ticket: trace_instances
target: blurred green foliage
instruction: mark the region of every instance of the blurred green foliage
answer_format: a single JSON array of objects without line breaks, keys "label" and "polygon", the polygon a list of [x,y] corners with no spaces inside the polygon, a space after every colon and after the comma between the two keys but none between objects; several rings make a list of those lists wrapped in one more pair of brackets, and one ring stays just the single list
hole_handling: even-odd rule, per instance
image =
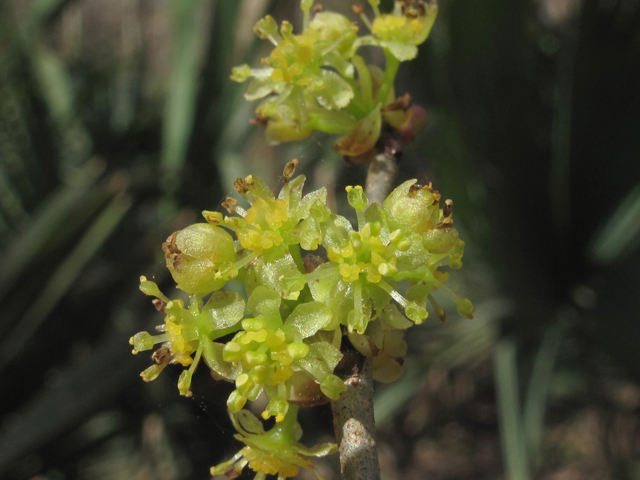
[{"label": "blurred green foliage", "polygon": [[[444,326],[433,320],[409,338],[411,351],[402,380],[377,392],[383,474],[388,478],[548,478],[640,478],[640,320],[639,188],[640,178],[640,0],[519,0],[443,0],[432,36],[415,60],[401,68],[397,93],[407,92],[430,113],[428,129],[405,150],[399,181],[412,178],[430,182],[455,203],[456,226],[468,245],[461,289],[478,306],[476,320],[450,318]],[[191,223],[202,209],[217,209],[236,177],[255,172],[276,188],[283,165],[296,156],[311,183],[340,193],[345,185],[362,183],[364,169],[344,167],[326,139],[318,135],[301,144],[269,147],[260,128],[250,125],[251,107],[228,77],[232,65],[257,62],[266,47],[253,39],[252,24],[266,12],[300,25],[296,0],[1,0],[0,5],[0,243],[4,252],[0,278],[0,386],[3,402],[0,436],[0,475],[10,479],[208,478],[208,468],[234,450],[224,404],[230,386],[213,383],[202,368],[194,382],[194,400],[179,398],[170,374],[148,386],[137,377],[149,360],[131,356],[127,338],[158,323],[157,313],[137,289],[139,274],[163,283],[167,278],[159,245],[171,232]],[[317,436],[328,435],[330,418],[325,410],[303,426]],[[349,2],[323,1],[324,6],[351,15]],[[330,466],[322,466],[326,478],[336,478]]]}]

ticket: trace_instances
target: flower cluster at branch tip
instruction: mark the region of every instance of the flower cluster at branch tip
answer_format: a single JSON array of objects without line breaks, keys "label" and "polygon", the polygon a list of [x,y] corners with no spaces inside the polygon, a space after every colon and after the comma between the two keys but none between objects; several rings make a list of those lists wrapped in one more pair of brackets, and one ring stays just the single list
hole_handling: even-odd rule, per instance
[{"label": "flower cluster at branch tip", "polygon": [[[163,245],[167,266],[179,288],[188,294],[188,307],[182,299],[170,299],[152,282],[141,276],[140,290],[155,298],[154,305],[166,318],[155,336],[143,331],[130,338],[135,353],[159,347],[151,356],[155,363],[141,374],[145,381],[154,380],[169,363],[187,367],[178,378],[179,393],[190,396],[192,376],[202,360],[215,378],[236,384],[226,403],[232,414],[248,418],[243,406],[264,394],[268,400],[261,417],[276,419],[276,430],[301,406],[311,406],[337,399],[347,387],[334,372],[342,357],[343,334],[362,355],[374,357],[374,379],[393,382],[400,374],[406,349],[404,331],[412,325],[422,323],[427,317],[427,302],[431,303],[438,318],[444,321],[444,311],[430,293],[437,289],[456,303],[460,314],[472,318],[473,306],[444,285],[448,276],[441,268],[460,268],[464,245],[453,226],[451,200],[447,200],[440,209],[441,195],[430,185],[418,186],[415,179],[402,183],[381,204],[370,204],[361,186],[347,187],[347,199],[357,217],[357,227],[327,207],[325,188],[303,195],[304,176],[293,177],[298,161],[293,159],[284,170],[285,183],[277,198],[261,179],[253,175],[236,181],[235,188],[250,205],[246,209],[230,196],[223,203],[230,215],[204,210],[205,223],[197,223],[171,235]],[[309,466],[304,448],[279,434],[251,434],[240,439],[248,445],[225,467],[236,469],[246,465],[261,473],[291,477],[299,466]],[[247,296],[223,288],[229,281],[240,282]],[[319,255],[323,247],[326,257]]]},{"label": "flower cluster at branch tip", "polygon": [[[318,11],[312,16],[312,1],[302,0],[301,5],[304,21],[302,32],[294,35],[292,24],[284,20],[279,26],[270,15],[260,20],[253,29],[260,38],[268,40],[275,46],[270,55],[262,60],[262,68],[253,69],[246,64],[234,68],[231,79],[238,82],[250,80],[245,95],[248,101],[262,100],[256,109],[257,123],[266,125],[267,138],[274,144],[306,138],[314,131],[342,135],[334,144],[334,149],[355,163],[366,157],[378,141],[384,126],[394,131],[405,143],[410,142],[418,129],[424,125],[426,118],[423,108],[412,104],[409,95],[396,99],[393,86],[399,64],[417,57],[417,45],[424,42],[429,35],[438,10],[435,0],[427,4],[422,1],[395,1],[393,12],[381,14],[379,10],[379,0],[368,0],[376,17],[371,21],[360,6],[352,7],[370,33],[359,37],[359,28],[345,16],[332,12]],[[358,52],[362,46],[380,47],[384,52],[386,60],[384,71],[374,65],[367,65]]]},{"label": "flower cluster at branch tip", "polygon": [[[431,184],[420,186],[415,179],[400,184],[381,204],[371,204],[361,186],[346,187],[347,201],[355,212],[356,224],[328,209],[325,188],[303,195],[305,176],[294,176],[299,161],[293,160],[284,167],[284,187],[276,196],[260,177],[238,178],[233,186],[246,204],[228,196],[222,204],[228,212],[203,211],[205,222],[193,224],[169,236],[162,246],[168,269],[184,297],[171,299],[161,292],[157,284],[141,276],[140,287],[165,318],[156,335],[141,331],[130,339],[134,354],[153,349],[153,365],[140,374],[145,381],[155,380],[170,363],[184,366],[177,384],[181,395],[190,396],[192,379],[197,367],[203,362],[215,379],[228,381],[235,386],[226,402],[243,448],[228,461],[211,468],[211,474],[237,478],[247,465],[262,480],[271,474],[282,480],[297,475],[300,466],[320,477],[309,458],[335,453],[337,446],[329,442],[310,449],[299,443],[302,432],[296,420],[299,408],[335,401],[348,388],[340,377],[344,350],[353,348],[373,361],[373,379],[390,383],[400,376],[406,351],[405,330],[426,320],[428,303],[439,320],[445,321],[445,312],[431,293],[436,291],[452,300],[462,316],[473,318],[474,306],[447,287],[448,269],[460,269],[464,245],[453,225],[451,200],[443,201]],[[313,130],[340,135],[333,148],[354,163],[364,162],[389,139],[408,143],[427,116],[407,95],[396,98],[393,86],[399,64],[417,56],[417,46],[427,39],[437,12],[436,0],[395,0],[392,13],[379,12],[380,0],[368,0],[375,16],[372,21],[360,6],[352,8],[370,33],[361,36],[355,23],[342,15],[313,7],[313,0],[301,0],[304,24],[301,34],[294,34],[292,25],[284,20],[280,26],[268,15],[253,28],[258,37],[269,40],[275,47],[258,70],[245,65],[233,69],[232,80],[248,83],[246,99],[261,101],[257,109],[257,122],[266,125],[267,138],[274,143],[306,138]],[[362,46],[381,47],[387,60],[384,70],[366,63],[358,53]],[[261,421],[243,407],[263,396],[267,401],[261,415],[264,420],[275,418],[274,426],[266,432]]]}]

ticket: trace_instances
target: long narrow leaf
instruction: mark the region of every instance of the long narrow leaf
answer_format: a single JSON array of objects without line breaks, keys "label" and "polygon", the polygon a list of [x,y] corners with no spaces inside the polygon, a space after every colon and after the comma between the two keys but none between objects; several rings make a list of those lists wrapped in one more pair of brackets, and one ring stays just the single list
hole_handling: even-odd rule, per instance
[{"label": "long narrow leaf", "polygon": [[34,334],[76,279],[88,262],[95,254],[113,231],[130,207],[131,201],[128,196],[118,195],[111,202],[93,224],[72,252],[60,265],[38,297],[15,328],[0,345],[0,369],[6,367],[21,351],[24,346]]},{"label": "long narrow leaf", "polygon": [[43,202],[43,207],[33,218],[28,228],[18,236],[14,238],[8,247],[0,274],[0,297],[4,296],[17,279],[23,270],[44,247],[62,222],[80,202],[86,201],[87,192],[103,169],[102,165],[96,162],[90,162],[75,174],[72,181],[61,187],[50,198]]},{"label": "long narrow leaf", "polygon": [[539,459],[539,449],[543,431],[548,391],[562,335],[562,324],[554,324],[547,328],[543,341],[534,362],[533,369],[526,396],[524,410],[523,419],[527,448],[534,462]]},{"label": "long narrow leaf", "polygon": [[498,403],[498,409],[500,422],[502,445],[504,457],[506,476],[509,480],[530,480],[527,454],[525,444],[524,430],[521,419],[518,389],[518,376],[516,360],[516,349],[515,342],[510,339],[502,339],[497,343],[494,353],[494,366]]},{"label": "long narrow leaf", "polygon": [[201,0],[173,0],[170,2],[173,27],[173,60],[164,113],[162,154],[161,152],[161,162],[166,171],[166,187],[171,191],[177,187],[176,175],[184,164],[192,131],[196,104],[197,85],[201,64],[202,55],[208,37],[207,20],[207,4]]}]

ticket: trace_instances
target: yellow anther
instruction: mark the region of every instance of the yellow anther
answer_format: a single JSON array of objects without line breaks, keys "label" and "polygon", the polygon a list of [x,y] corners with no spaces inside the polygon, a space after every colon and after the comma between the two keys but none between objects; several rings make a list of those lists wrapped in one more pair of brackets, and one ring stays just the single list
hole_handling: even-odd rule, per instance
[{"label": "yellow anther", "polygon": [[345,281],[351,282],[357,280],[359,276],[360,271],[360,267],[357,265],[352,265],[345,263],[339,265],[339,274],[343,277]]},{"label": "yellow anther", "polygon": [[350,242],[348,245],[340,250],[340,255],[344,258],[349,258],[353,256],[354,252],[353,246]]},{"label": "yellow anther", "polygon": [[372,252],[381,253],[382,253],[386,250],[386,246],[383,243],[380,237],[374,236],[370,238],[370,248]]},{"label": "yellow anther", "polygon": [[340,249],[332,246],[327,249],[327,253],[329,260],[339,263],[343,263],[344,262],[344,258],[342,257],[340,253]]},{"label": "yellow anther", "polygon": [[182,325],[179,325],[170,320],[166,320],[165,324],[166,332],[170,334],[178,336],[181,335]]},{"label": "yellow anther", "polygon": [[376,266],[385,263],[386,260],[379,254],[374,251],[372,251],[371,256],[371,263]]},{"label": "yellow anther", "polygon": [[185,354],[178,354],[174,356],[174,361],[175,361],[185,367],[189,366],[193,363],[193,359],[189,355]]}]

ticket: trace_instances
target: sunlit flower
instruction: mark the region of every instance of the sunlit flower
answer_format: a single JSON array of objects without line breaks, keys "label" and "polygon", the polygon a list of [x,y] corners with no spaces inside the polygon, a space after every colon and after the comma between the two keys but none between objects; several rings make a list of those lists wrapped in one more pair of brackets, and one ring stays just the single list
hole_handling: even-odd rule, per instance
[{"label": "sunlit flower", "polygon": [[185,308],[183,300],[169,300],[159,289],[155,283],[141,277],[140,289],[146,294],[158,298],[153,302],[159,310],[166,315],[164,324],[155,328],[160,334],[153,336],[146,332],[140,332],[131,338],[129,343],[134,346],[133,354],[154,348],[154,345],[161,344],[161,348],[155,351],[152,357],[155,363],[140,374],[145,381],[153,381],[168,364],[178,364],[190,368],[181,373],[178,383],[179,392],[183,395],[190,396],[191,378],[202,357],[216,375],[227,380],[235,380],[239,372],[237,367],[222,360],[222,344],[212,342],[216,339],[240,329],[239,323],[244,314],[245,304],[239,294],[232,292],[214,292],[204,306],[198,296],[192,297],[190,308]]},{"label": "sunlit flower", "polygon": [[332,373],[335,367],[342,356],[337,348],[324,342],[313,342],[308,344],[303,341],[315,335],[319,330],[329,327],[333,317],[326,306],[317,302],[309,302],[296,306],[283,323],[280,312],[281,298],[278,293],[265,287],[261,286],[255,289],[249,299],[247,306],[253,317],[245,318],[242,322],[243,330],[224,346],[223,359],[227,362],[240,364],[241,372],[235,380],[236,388],[229,397],[227,404],[232,412],[238,412],[248,400],[256,400],[261,393],[265,392],[269,401],[262,415],[265,419],[275,415],[277,423],[283,421],[289,407],[288,401],[290,394],[290,380],[295,370],[304,370],[316,379],[325,395],[336,400],[345,387]]},{"label": "sunlit flower", "polygon": [[269,56],[262,59],[263,68],[252,69],[247,65],[234,67],[231,79],[240,83],[250,79],[245,96],[248,100],[264,99],[256,111],[258,117],[267,120],[269,140],[276,143],[304,138],[314,129],[322,129],[322,125],[332,123],[325,121],[340,118],[339,122],[329,129],[341,128],[340,123],[345,124],[343,133],[353,127],[354,120],[337,112],[348,106],[354,96],[353,83],[354,69],[349,60],[353,53],[352,45],[357,35],[357,27],[345,16],[332,12],[319,12],[310,19],[310,2],[302,2],[304,17],[304,27],[301,34],[295,35],[291,24],[285,20],[279,28],[274,19],[268,16],[258,22],[254,30],[259,37],[271,41],[275,47]]},{"label": "sunlit flower", "polygon": [[386,14],[381,14],[378,8],[381,0],[368,0],[376,14],[372,23],[363,13],[361,16],[366,25],[370,28],[374,40],[363,36],[358,40],[364,44],[376,44],[386,49],[401,62],[413,59],[417,54],[417,46],[423,43],[428,37],[437,15],[438,9],[436,0],[426,3],[422,0],[415,1],[399,0],[394,1],[394,9],[392,13]]}]

